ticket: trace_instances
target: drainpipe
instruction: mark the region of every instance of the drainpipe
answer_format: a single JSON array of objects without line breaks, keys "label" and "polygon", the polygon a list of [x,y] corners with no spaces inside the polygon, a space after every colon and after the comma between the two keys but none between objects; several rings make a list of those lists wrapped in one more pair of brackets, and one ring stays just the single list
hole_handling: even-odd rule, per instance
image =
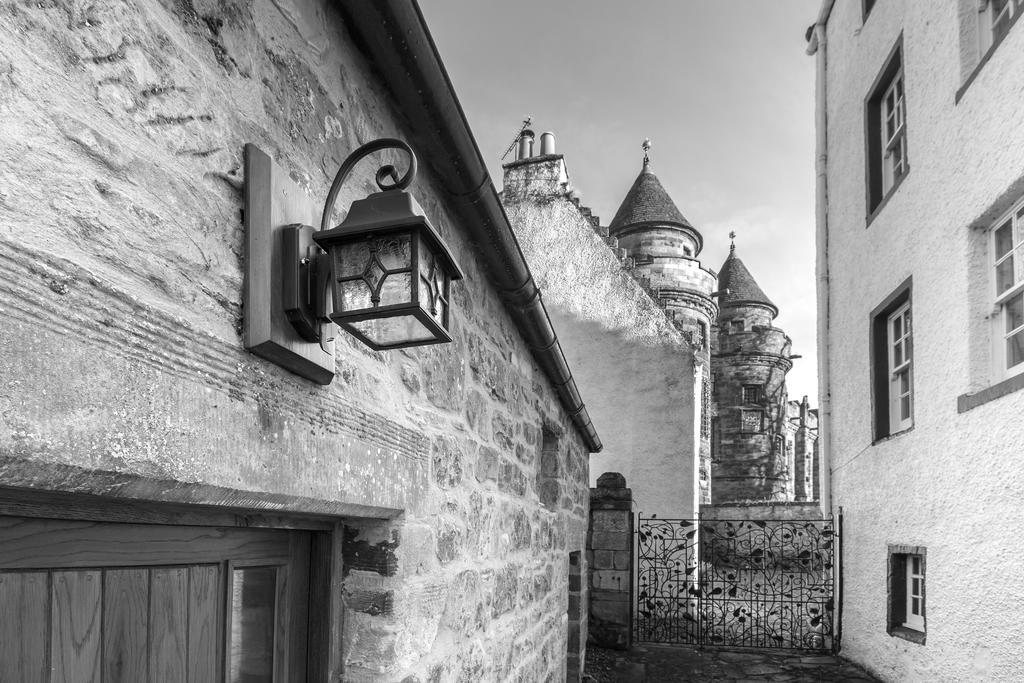
[{"label": "drainpipe", "polygon": [[820,505],[827,514],[831,509],[831,431],[830,336],[830,287],[828,257],[828,201],[827,128],[827,73],[826,25],[835,0],[824,0],[809,39],[807,54],[816,56],[816,110],[815,114],[816,144],[815,170],[816,174],[816,273],[819,403],[819,432],[818,439],[819,457]]},{"label": "drainpipe", "polygon": [[[818,18],[808,38],[807,55],[816,55],[816,109],[815,113],[816,143],[815,171],[816,175],[816,272],[819,397],[819,474],[822,510],[827,514],[832,509],[831,470],[831,435],[830,324],[830,285],[828,255],[828,188],[827,85],[827,22],[835,0],[823,0]],[[841,650],[843,618],[843,595],[844,589],[843,564],[844,538],[842,506],[837,517],[838,545],[832,549],[838,555],[833,565],[839,568],[834,578],[836,597],[833,651],[837,653]]]}]

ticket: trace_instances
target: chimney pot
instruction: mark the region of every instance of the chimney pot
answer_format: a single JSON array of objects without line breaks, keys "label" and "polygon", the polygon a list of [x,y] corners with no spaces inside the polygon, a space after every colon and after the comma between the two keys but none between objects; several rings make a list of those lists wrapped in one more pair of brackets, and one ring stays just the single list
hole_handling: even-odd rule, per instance
[{"label": "chimney pot", "polygon": [[551,155],[555,154],[555,138],[553,132],[544,132],[541,136],[541,142],[540,155]]},{"label": "chimney pot", "polygon": [[533,157],[534,133],[531,129],[524,129],[520,135],[517,153],[517,159],[520,160]]}]

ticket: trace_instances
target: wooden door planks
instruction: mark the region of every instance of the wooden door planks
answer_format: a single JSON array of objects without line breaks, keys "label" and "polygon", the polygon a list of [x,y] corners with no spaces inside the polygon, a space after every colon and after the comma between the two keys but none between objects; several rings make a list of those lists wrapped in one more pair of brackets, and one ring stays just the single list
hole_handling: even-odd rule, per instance
[{"label": "wooden door planks", "polygon": [[149,647],[149,680],[164,683],[187,683],[188,621],[188,568],[184,567],[152,568],[150,575],[150,590],[149,613],[151,631]]},{"label": "wooden door planks", "polygon": [[20,683],[47,683],[49,679],[49,666],[47,660],[47,645],[49,638],[49,577],[47,572],[12,572],[0,574],[0,681],[16,681]]},{"label": "wooden door planks", "polygon": [[59,571],[52,574],[51,653],[52,683],[100,683],[102,579],[100,571]]},{"label": "wooden door planks", "polygon": [[189,635],[188,650],[189,683],[214,683],[218,680],[220,656],[221,634],[221,616],[224,602],[221,597],[223,590],[223,565],[202,565],[190,567],[190,581],[188,615],[188,631]]},{"label": "wooden door planks", "polygon": [[149,588],[149,570],[143,569],[111,569],[104,572],[103,657],[103,679],[105,683],[135,683],[147,680],[147,659]]}]

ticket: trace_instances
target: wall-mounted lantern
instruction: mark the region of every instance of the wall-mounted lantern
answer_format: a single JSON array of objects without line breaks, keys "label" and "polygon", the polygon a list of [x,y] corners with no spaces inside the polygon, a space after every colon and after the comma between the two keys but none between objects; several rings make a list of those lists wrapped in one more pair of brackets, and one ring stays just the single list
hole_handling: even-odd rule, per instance
[{"label": "wall-mounted lantern", "polygon": [[[375,350],[390,349],[452,341],[449,331],[450,282],[464,277],[451,253],[412,195],[404,191],[415,177],[417,166],[415,154],[405,142],[383,138],[359,148],[344,163],[336,176],[324,208],[320,231],[312,236],[313,241],[325,251],[330,264],[333,308],[329,318]],[[386,148],[400,148],[409,155],[410,164],[405,176],[399,180],[393,166],[383,166],[376,173],[376,182],[381,191],[353,203],[344,221],[332,229],[326,227],[338,192],[351,169],[364,155]],[[389,175],[393,183],[384,184]]]},{"label": "wall-mounted lantern", "polygon": [[[246,145],[246,174],[247,284],[245,330],[245,348],[314,381],[327,385],[334,376],[333,322],[375,350],[395,349],[450,341],[450,283],[464,277],[446,244],[407,189],[416,176],[417,160],[409,145],[397,139],[380,139],[359,147],[345,160],[334,179],[321,214],[319,232],[309,225],[312,211],[304,194],[269,157],[252,145]],[[331,230],[327,226],[338,194],[355,165],[367,155],[386,149],[400,149],[409,156],[409,168],[400,179],[394,167],[386,164],[376,171],[376,182],[381,191],[353,202],[345,219]]]}]

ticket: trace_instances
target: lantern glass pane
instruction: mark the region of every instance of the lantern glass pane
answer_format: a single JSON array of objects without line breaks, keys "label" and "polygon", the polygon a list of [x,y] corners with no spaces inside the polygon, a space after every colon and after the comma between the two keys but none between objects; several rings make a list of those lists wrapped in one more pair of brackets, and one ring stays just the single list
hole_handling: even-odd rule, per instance
[{"label": "lantern glass pane", "polygon": [[372,342],[379,346],[392,346],[412,342],[425,342],[435,339],[435,334],[425,326],[412,314],[405,316],[399,316],[362,321],[350,323],[352,327],[359,331]]},{"label": "lantern glass pane", "polygon": [[448,304],[442,299],[438,301],[437,313],[434,318],[446,331],[448,327],[447,322],[447,312]]},{"label": "lantern glass pane", "polygon": [[433,295],[431,289],[431,282],[426,278],[422,276],[420,278],[418,294],[420,307],[425,311],[430,313],[432,309],[432,299]]},{"label": "lantern glass pane", "polygon": [[418,267],[421,275],[429,278],[430,274],[435,262],[435,255],[429,243],[421,235],[418,237],[419,243],[419,252]]},{"label": "lantern glass pane", "polygon": [[411,237],[408,233],[380,238],[376,242],[377,253],[381,263],[387,270],[396,270],[411,267]]},{"label": "lantern glass pane", "polygon": [[332,247],[335,261],[335,278],[343,278],[361,275],[368,267],[371,257],[369,239],[357,242],[344,243]]},{"label": "lantern glass pane", "polygon": [[359,310],[373,307],[370,290],[364,280],[360,279],[337,283],[335,301],[336,310],[340,311],[348,311]]},{"label": "lantern glass pane", "polygon": [[385,279],[380,290],[380,306],[385,306],[397,304],[410,303],[412,298],[411,285],[411,273],[407,272],[403,273],[393,273],[388,275]]}]

